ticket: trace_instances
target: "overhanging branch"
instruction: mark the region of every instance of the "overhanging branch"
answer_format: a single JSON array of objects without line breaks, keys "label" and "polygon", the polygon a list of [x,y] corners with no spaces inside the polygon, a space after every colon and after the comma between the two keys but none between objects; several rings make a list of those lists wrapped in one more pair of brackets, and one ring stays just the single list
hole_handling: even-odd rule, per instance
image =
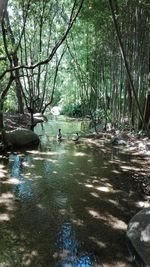
[{"label": "overhanging branch", "polygon": [[62,44],[67,37],[80,11],[82,7],[84,0],[81,0],[80,4],[76,13],[73,18],[73,14],[75,9],[76,4],[76,0],[75,0],[74,5],[73,5],[69,21],[67,28],[62,37],[61,40],[58,41],[47,58],[46,59],[39,62],[35,64],[31,65],[22,65],[5,70],[0,76],[0,80],[3,79],[3,78],[7,73],[22,69],[33,69],[39,66],[40,65],[48,64],[51,61],[58,49]]}]

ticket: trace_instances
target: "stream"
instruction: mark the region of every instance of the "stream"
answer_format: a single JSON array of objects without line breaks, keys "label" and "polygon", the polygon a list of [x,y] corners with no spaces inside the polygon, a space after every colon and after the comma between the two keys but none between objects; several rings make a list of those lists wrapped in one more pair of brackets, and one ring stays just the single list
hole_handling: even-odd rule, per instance
[{"label": "stream", "polygon": [[[127,267],[131,265],[126,243],[126,231],[130,218],[140,209],[139,202],[139,195],[137,191],[137,187],[132,178],[132,174],[135,168],[130,157],[109,146],[104,146],[102,143],[97,147],[81,138],[79,143],[75,144],[71,139],[73,134],[77,132],[81,135],[82,130],[86,127],[81,121],[72,121],[51,120],[36,127],[35,132],[40,135],[41,143],[37,149],[29,149],[6,154],[0,157],[0,267],[88,267],[109,266]],[[59,128],[62,129],[63,141],[58,143],[55,138]]]}]

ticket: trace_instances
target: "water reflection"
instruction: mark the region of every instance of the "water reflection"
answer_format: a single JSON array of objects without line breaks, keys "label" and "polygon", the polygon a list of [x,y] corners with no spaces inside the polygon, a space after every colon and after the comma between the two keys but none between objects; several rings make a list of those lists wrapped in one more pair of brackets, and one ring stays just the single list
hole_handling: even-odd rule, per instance
[{"label": "water reflection", "polygon": [[29,162],[29,156],[25,155],[13,154],[10,155],[10,160],[13,162],[12,167],[11,175],[16,178],[22,178],[23,166],[27,163]]},{"label": "water reflection", "polygon": [[58,234],[57,242],[58,256],[60,258],[56,264],[55,267],[92,267],[96,266],[96,259],[94,255],[89,253],[80,251],[81,250],[79,242],[77,241],[75,236],[75,232],[71,223],[70,222],[66,222],[64,223],[63,223]]},{"label": "water reflection", "polygon": [[29,198],[31,197],[33,193],[32,194],[32,189],[31,187],[32,181],[31,179],[25,180],[25,172],[23,167],[26,165],[28,166],[30,160],[29,156],[26,155],[12,154],[10,156],[11,163],[12,161],[11,172],[11,176],[14,178],[18,178],[18,184],[17,182],[13,189],[13,190],[17,196],[21,197],[22,198]]},{"label": "water reflection", "polygon": [[[125,238],[125,227],[129,219],[137,210],[135,204],[139,200],[139,196],[135,191],[135,187],[131,179],[131,173],[126,169],[127,163],[125,156],[120,156],[118,152],[106,146],[95,148],[88,142],[86,146],[83,138],[78,146],[74,145],[70,140],[74,132],[81,132],[81,129],[75,121],[71,122],[59,122],[43,124],[43,130],[40,125],[37,131],[41,137],[41,147],[37,150],[31,150],[15,152],[0,159],[0,176],[1,180],[0,189],[0,229],[0,266],[45,267],[96,267],[100,266],[101,262],[106,266],[129,266],[127,258],[128,254],[126,249]],[[59,145],[56,141],[56,134],[58,127],[62,127],[64,139]],[[10,252],[14,263],[8,263]],[[56,242],[56,236],[58,232],[57,245]],[[127,194],[132,190],[132,195]]]},{"label": "water reflection", "polygon": [[[37,134],[44,136],[46,143],[46,139],[53,140],[55,139],[56,142],[56,137],[58,129],[61,128],[62,130],[62,134],[63,140],[67,140],[71,139],[72,134],[77,132],[82,133],[80,132],[85,132],[88,128],[89,130],[89,123],[91,123],[87,120],[77,120],[69,119],[64,116],[60,116],[52,119],[49,116],[48,122],[44,122],[42,125],[42,129],[38,124],[35,129],[35,130]],[[43,143],[43,140],[42,141]]]},{"label": "water reflection", "polygon": [[22,167],[22,163],[24,159],[22,158],[18,155],[12,155],[11,157],[13,161],[12,172],[12,176],[16,178],[21,178]]},{"label": "water reflection", "polygon": [[57,193],[56,191],[55,197],[55,201],[59,208],[66,208],[66,206],[68,198],[67,193],[65,192],[58,191]]}]

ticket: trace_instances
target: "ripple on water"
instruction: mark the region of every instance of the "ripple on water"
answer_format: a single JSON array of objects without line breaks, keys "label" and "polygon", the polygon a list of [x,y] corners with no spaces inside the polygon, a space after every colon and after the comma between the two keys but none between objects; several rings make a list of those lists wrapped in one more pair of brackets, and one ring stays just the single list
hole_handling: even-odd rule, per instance
[{"label": "ripple on water", "polygon": [[62,192],[58,191],[55,197],[55,201],[58,207],[61,208],[65,208],[67,203],[68,198],[66,193],[64,192]]}]

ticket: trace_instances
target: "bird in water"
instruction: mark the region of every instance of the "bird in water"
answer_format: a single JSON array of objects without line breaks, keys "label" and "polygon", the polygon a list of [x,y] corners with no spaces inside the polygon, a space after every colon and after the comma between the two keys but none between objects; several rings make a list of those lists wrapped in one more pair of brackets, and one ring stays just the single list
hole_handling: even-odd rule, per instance
[{"label": "bird in water", "polygon": [[56,136],[57,141],[59,141],[59,143],[62,139],[61,129],[58,130],[57,138]]},{"label": "bird in water", "polygon": [[77,131],[76,135],[72,138],[72,142],[73,140],[76,144],[79,140],[79,135]]}]

